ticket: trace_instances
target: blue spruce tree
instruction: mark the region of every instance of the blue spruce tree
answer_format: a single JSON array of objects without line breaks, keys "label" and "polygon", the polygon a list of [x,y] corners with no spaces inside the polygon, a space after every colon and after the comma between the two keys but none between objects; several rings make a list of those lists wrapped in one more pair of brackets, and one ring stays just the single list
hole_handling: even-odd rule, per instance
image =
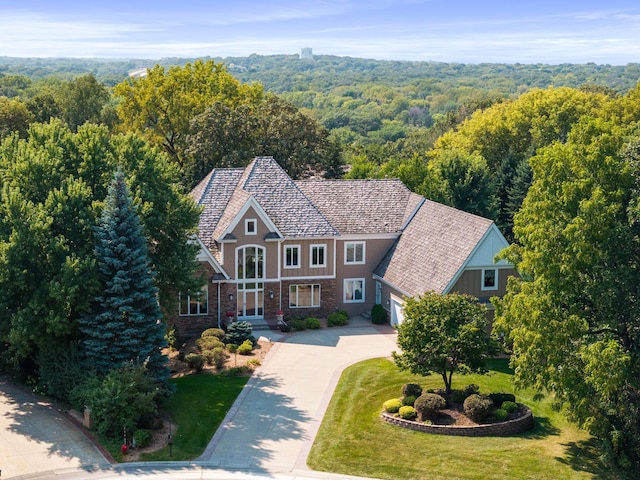
[{"label": "blue spruce tree", "polygon": [[115,174],[109,189],[102,215],[95,230],[96,243],[95,252],[104,293],[94,299],[92,311],[81,320],[80,327],[83,334],[84,351],[90,366],[99,374],[105,374],[126,364],[145,365],[147,374],[168,389],[169,370],[161,350],[166,344],[157,293],[157,288],[153,285],[154,273],[150,264],[146,240],[142,230],[141,222],[134,208],[123,171],[119,169]]}]

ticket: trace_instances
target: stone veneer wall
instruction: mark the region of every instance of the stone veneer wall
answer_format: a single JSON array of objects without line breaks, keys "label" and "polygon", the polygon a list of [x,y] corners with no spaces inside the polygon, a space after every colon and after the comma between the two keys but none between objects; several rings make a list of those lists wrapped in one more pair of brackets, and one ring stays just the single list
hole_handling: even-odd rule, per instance
[{"label": "stone veneer wall", "polygon": [[380,416],[388,423],[412,430],[441,435],[474,437],[487,436],[507,436],[514,435],[525,432],[535,427],[533,415],[530,409],[525,407],[527,411],[525,415],[519,418],[502,422],[469,426],[430,425],[419,422],[405,420],[384,412]]}]

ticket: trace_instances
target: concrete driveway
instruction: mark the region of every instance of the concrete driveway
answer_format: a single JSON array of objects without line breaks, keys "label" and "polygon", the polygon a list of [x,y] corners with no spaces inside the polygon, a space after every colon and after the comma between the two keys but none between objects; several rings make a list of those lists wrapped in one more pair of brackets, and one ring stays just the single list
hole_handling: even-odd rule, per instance
[{"label": "concrete driveway", "polygon": [[395,331],[389,327],[375,328],[367,321],[360,318],[352,318],[349,326],[301,332],[291,336],[283,342],[275,344],[263,365],[252,378],[203,454],[198,460],[222,468],[284,473],[307,470],[306,459],[342,371],[347,367],[363,359],[388,356],[397,348]]},{"label": "concrete driveway", "polygon": [[109,463],[96,446],[69,420],[49,404],[40,400],[8,383],[5,378],[0,377],[0,474],[3,479],[21,475],[58,469],[94,465],[105,465]]}]

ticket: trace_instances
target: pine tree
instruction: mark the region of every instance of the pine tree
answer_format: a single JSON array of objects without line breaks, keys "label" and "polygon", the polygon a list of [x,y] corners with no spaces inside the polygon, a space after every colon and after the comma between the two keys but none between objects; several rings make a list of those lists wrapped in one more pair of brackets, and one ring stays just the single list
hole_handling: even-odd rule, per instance
[{"label": "pine tree", "polygon": [[95,230],[96,244],[95,252],[104,293],[94,299],[92,311],[81,320],[81,330],[84,335],[83,344],[86,357],[91,367],[101,375],[125,364],[145,364],[148,374],[157,381],[166,385],[169,375],[166,359],[160,351],[166,344],[156,288],[153,283],[154,273],[150,265],[146,241],[140,220],[133,206],[123,171],[119,169],[115,174],[108,193],[102,215]]}]

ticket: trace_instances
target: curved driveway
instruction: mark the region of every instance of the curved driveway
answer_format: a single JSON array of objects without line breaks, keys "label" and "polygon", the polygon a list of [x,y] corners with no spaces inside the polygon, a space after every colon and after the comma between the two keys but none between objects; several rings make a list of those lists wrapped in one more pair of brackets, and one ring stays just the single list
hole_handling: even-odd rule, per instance
[{"label": "curved driveway", "polygon": [[2,479],[45,471],[92,465],[108,465],[108,462],[95,445],[68,419],[49,404],[21,390],[0,377],[0,474]]},{"label": "curved driveway", "polygon": [[389,356],[396,347],[395,331],[389,325],[377,328],[361,318],[352,318],[349,326],[301,332],[275,343],[261,366],[247,384],[201,457],[192,462],[122,464],[107,468],[63,469],[29,477],[41,480],[86,479],[115,479],[123,476],[141,478],[257,479],[262,478],[294,479],[298,480],[315,478],[334,479],[352,479],[356,477],[309,471],[305,461],[341,373],[348,366],[364,359]]}]

